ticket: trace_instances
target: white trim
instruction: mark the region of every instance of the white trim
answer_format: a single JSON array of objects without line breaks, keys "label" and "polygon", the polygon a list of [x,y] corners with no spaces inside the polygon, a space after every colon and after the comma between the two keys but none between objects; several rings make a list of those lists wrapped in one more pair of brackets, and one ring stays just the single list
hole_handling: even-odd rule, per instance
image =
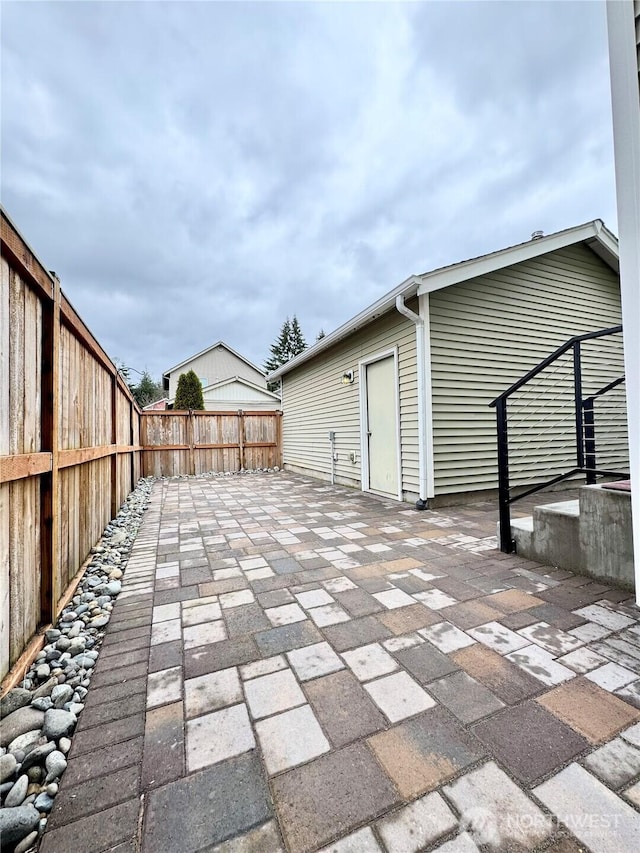
[{"label": "white trim", "polygon": [[367,397],[367,366],[390,357],[394,359],[396,427],[396,450],[398,491],[396,497],[400,503],[403,499],[400,411],[398,346],[394,346],[361,359],[358,363],[359,372],[360,404],[361,470],[361,487],[362,491],[393,498],[391,494],[379,492],[370,488],[369,451],[367,438],[368,426]]},{"label": "white trim", "polygon": [[424,321],[421,315],[416,313],[407,307],[404,296],[400,295],[396,299],[396,308],[399,313],[411,321],[415,325],[416,347],[417,402],[418,432],[418,463],[419,485],[419,498],[422,502],[428,499],[427,489],[427,471],[426,456],[427,424],[425,414],[425,336]]},{"label": "white trim", "polygon": [[626,382],[627,416],[629,427],[629,448],[636,603],[640,604],[640,321],[640,120],[639,87],[634,14],[634,4],[630,2],[610,2],[606,4],[609,46],[618,217],[620,236],[621,291]]},{"label": "white trim", "polygon": [[600,245],[601,250],[608,250],[613,255],[610,266],[617,257],[615,238],[604,226],[601,220],[536,239],[483,256],[422,275],[422,283],[418,289],[418,295],[433,292],[460,282],[487,274],[503,268],[527,261],[545,254],[565,248],[578,242],[593,242]]},{"label": "white trim", "polygon": [[430,299],[429,294],[423,294],[419,299],[419,313],[423,321],[423,346],[424,402],[423,406],[424,416],[424,425],[426,493],[427,499],[435,497],[435,473],[433,431],[433,401],[432,378],[431,347],[430,320]]},{"label": "white trim", "polygon": [[177,364],[166,371],[162,375],[163,379],[170,376],[174,372],[198,358],[206,354],[219,347],[222,347],[259,373],[264,376],[264,372],[258,367],[223,341],[219,341],[190,357]]}]

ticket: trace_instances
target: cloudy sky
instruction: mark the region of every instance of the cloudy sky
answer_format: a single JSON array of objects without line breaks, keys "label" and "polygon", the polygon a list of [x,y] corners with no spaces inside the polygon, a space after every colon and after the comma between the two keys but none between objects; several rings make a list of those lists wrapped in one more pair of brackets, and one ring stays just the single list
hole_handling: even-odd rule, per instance
[{"label": "cloudy sky", "polygon": [[297,314],[308,341],[340,324],[410,275],[528,239],[533,230],[553,231],[599,217],[616,230],[605,10],[603,2],[288,2],[6,2],[2,2],[2,203],[45,266],[58,272],[66,293],[110,356],[155,375],[221,338],[261,365],[286,315]]}]

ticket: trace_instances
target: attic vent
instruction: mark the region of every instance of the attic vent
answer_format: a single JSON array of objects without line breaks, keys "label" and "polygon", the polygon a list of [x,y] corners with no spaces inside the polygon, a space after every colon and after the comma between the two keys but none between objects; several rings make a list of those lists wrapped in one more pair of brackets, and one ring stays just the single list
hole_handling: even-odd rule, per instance
[{"label": "attic vent", "polygon": [[532,240],[536,240],[540,239],[544,236],[544,232],[541,230],[537,230],[533,232],[532,231],[531,238]]}]

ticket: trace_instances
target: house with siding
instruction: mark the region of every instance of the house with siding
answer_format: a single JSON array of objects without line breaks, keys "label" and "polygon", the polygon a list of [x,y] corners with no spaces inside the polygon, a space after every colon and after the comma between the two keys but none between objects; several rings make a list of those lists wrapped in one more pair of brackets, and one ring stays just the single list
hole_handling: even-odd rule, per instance
[{"label": "house with siding", "polygon": [[211,411],[236,411],[240,409],[247,411],[268,411],[279,410],[281,406],[280,397],[268,390],[264,372],[223,341],[217,341],[213,345],[183,361],[163,373],[163,386],[171,406],[174,400],[180,375],[193,369],[202,384],[205,409]]},{"label": "house with siding", "polygon": [[[476,496],[497,486],[495,414],[489,402],[573,335],[615,326],[621,322],[617,239],[599,220],[546,236],[535,235],[525,243],[410,278],[267,377],[268,381],[281,380],[283,419],[283,457],[285,468],[399,500],[451,503],[472,491]],[[570,407],[561,397],[572,381],[568,372],[543,381],[549,385],[540,389],[547,401],[558,399],[543,417],[531,409],[523,420],[522,435],[513,435],[526,451],[533,427],[537,439],[513,480],[528,482],[543,462],[547,471],[561,465],[572,444],[564,423]],[[621,335],[606,338],[605,348],[582,365],[586,379],[594,390],[623,372]],[[626,456],[626,424],[619,407],[608,423],[615,455]]]}]

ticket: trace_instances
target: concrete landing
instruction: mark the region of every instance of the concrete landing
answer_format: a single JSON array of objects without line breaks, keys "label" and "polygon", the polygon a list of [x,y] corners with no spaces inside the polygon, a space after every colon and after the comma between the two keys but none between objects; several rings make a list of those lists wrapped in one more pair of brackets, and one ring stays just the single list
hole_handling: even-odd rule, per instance
[{"label": "concrete landing", "polygon": [[532,516],[513,520],[511,527],[512,536],[516,543],[517,553],[545,564],[567,569],[602,580],[610,581],[632,590],[634,583],[631,513],[631,494],[623,483],[584,486],[578,490],[578,500],[563,501],[535,507]]}]

